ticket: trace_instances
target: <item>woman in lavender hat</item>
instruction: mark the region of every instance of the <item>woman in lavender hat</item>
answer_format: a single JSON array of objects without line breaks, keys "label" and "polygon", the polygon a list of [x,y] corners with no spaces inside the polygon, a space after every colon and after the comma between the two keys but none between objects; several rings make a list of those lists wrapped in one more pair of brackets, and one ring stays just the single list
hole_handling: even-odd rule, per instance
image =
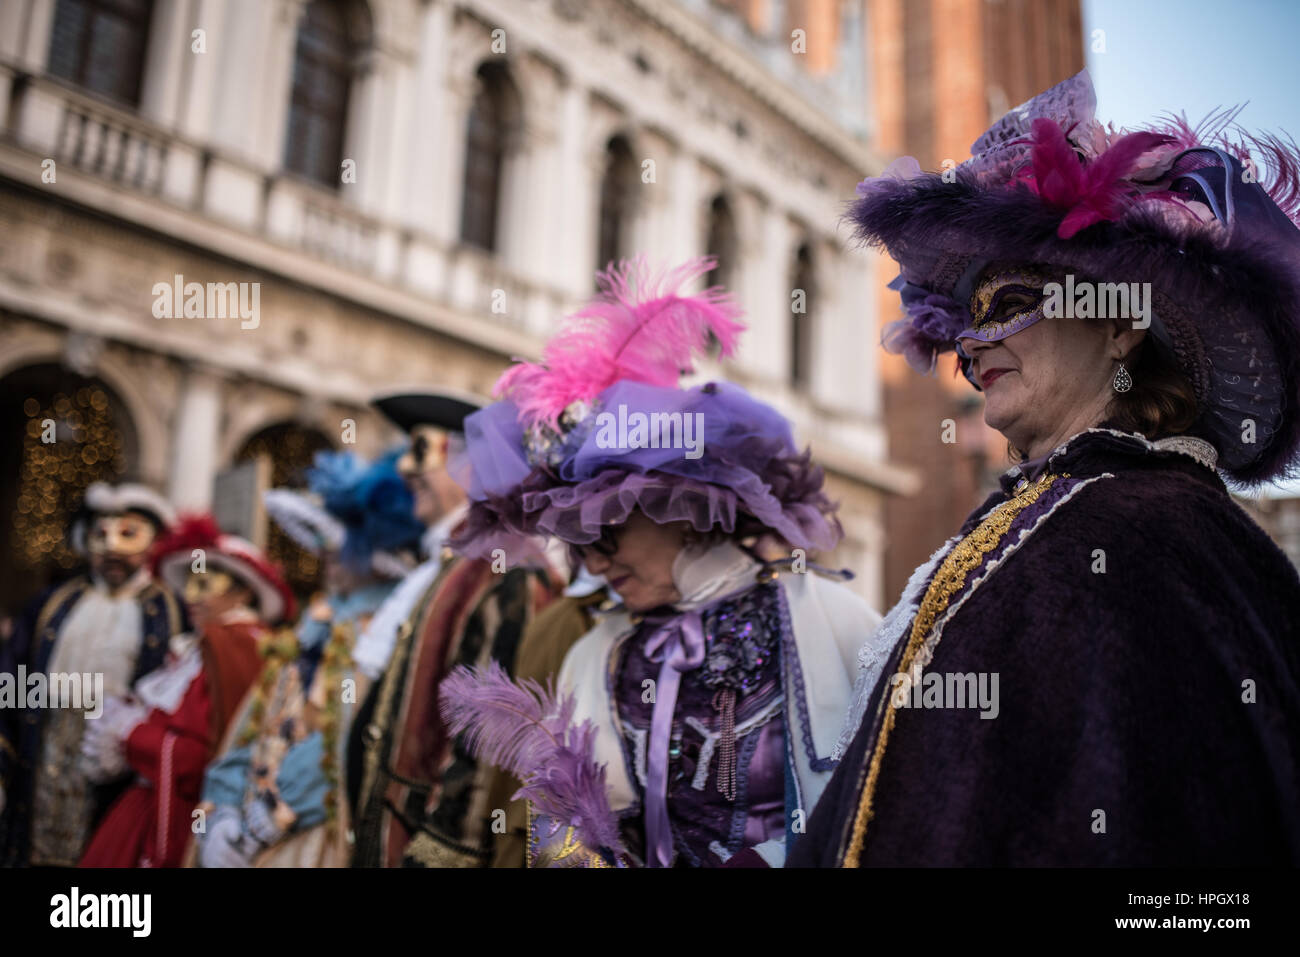
[{"label": "woman in lavender hat", "polygon": [[[832,767],[830,752],[852,689],[853,653],[880,619],[858,596],[811,563],[813,553],[834,548],[843,533],[822,488],[823,471],[797,450],[787,420],[737,386],[722,382],[681,389],[679,379],[713,340],[730,356],[740,329],[736,308],[718,288],[691,296],[677,291],[712,268],[701,258],[664,274],[632,261],[601,275],[601,295],[569,320],[545,348],[541,364],[518,363],[497,385],[503,400],[465,419],[466,455],[459,474],[473,505],[453,545],[472,554],[521,561],[537,538],[559,539],[591,573],[603,576],[620,599],[568,653],[558,678],[559,699],[511,684],[500,670],[452,674],[442,685],[442,711],[471,748],[519,776],[530,804],[529,861],[538,865],[777,866],[800,834]],[[781,540],[789,558],[769,562],[753,546],[756,539]]]},{"label": "woman in lavender hat", "polygon": [[[1249,487],[1285,476],[1295,463],[1300,420],[1300,171],[1293,144],[1231,132],[1226,113],[1193,130],[1183,121],[1125,135],[1094,121],[1094,92],[1085,72],[1013,110],[982,136],[956,174],[922,174],[913,160],[861,185],[852,216],[862,239],[883,246],[902,268],[897,287],[908,315],[886,331],[885,344],[925,372],[951,350],[968,381],[985,393],[985,420],[1008,439],[1017,460],[996,491],[910,580],[899,602],[860,653],[862,668],[837,754],[843,756],[790,865],[1136,865],[1297,863],[1300,859],[1300,581],[1288,559],[1230,498],[1224,483]],[[1247,147],[1263,155],[1273,173],[1267,189]]]}]

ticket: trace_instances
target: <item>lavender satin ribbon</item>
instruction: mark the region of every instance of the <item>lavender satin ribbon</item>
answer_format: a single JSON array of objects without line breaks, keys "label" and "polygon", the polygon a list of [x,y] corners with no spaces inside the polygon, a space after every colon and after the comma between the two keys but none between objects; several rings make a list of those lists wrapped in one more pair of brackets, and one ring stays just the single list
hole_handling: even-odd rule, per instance
[{"label": "lavender satin ribbon", "polygon": [[682,613],[660,627],[646,642],[645,653],[648,659],[661,665],[656,685],[649,743],[645,813],[647,844],[646,862],[650,866],[668,867],[672,858],[672,839],[666,800],[668,753],[673,715],[682,673],[699,667],[705,658],[705,640],[701,612],[696,610]]}]

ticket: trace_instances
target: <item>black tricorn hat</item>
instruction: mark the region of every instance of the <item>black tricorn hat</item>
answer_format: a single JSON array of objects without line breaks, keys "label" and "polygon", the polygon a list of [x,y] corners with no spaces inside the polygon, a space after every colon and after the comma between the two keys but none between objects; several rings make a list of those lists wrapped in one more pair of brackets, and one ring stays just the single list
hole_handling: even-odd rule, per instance
[{"label": "black tricorn hat", "polygon": [[483,407],[483,401],[471,395],[451,392],[419,392],[410,391],[375,397],[371,404],[403,431],[409,431],[417,425],[430,425],[454,432],[463,432],[464,418]]}]

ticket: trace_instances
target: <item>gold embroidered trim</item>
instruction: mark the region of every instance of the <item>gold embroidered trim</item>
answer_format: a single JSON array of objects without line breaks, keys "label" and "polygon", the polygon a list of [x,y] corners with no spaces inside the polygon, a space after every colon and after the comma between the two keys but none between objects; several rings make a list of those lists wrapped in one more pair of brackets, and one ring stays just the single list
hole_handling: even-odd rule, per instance
[{"label": "gold embroidered trim", "polygon": [[[963,585],[969,575],[1006,535],[1016,517],[1046,491],[1060,476],[1047,474],[996,508],[948,554],[931,580],[913,622],[908,641],[896,674],[908,674],[934,624]],[[872,754],[867,777],[854,821],[851,840],[841,862],[843,867],[858,867],[868,825],[874,813],[872,805],[885,749],[897,715],[897,709],[886,704],[886,711]],[[885,700],[893,693],[893,681],[886,684]]]},{"label": "gold embroidered trim", "polygon": [[33,639],[39,641],[46,629],[53,614],[73,591],[83,591],[89,587],[88,579],[76,578],[60,587],[52,593],[39,613],[33,634]]},{"label": "gold embroidered trim", "polygon": [[379,682],[376,705],[372,711],[370,724],[365,730],[362,780],[358,801],[358,814],[364,816],[378,785],[381,756],[381,742],[390,729],[392,706],[401,686],[405,683],[415,632],[423,629],[424,617],[449,568],[449,564],[442,564],[438,574],[409,612],[406,620],[399,626],[393,650]]},{"label": "gold embroidered trim", "polygon": [[169,623],[170,635],[176,635],[181,629],[181,615],[180,604],[174,595],[168,590],[160,587],[155,583],[151,582],[141,593],[138,599],[142,602],[155,594],[159,596],[165,607]]},{"label": "gold embroidered trim", "polygon": [[527,844],[525,858],[525,868],[529,869],[534,868],[538,842],[533,831],[534,814],[532,802],[525,799],[526,823],[526,830],[525,835]]},{"label": "gold embroidered trim", "polygon": [[337,838],[339,784],[339,740],[343,717],[344,679],[352,677],[352,652],[355,642],[355,626],[350,620],[334,625],[330,638],[322,654],[317,674],[326,695],[323,712],[318,719],[323,748],[320,766],[327,783],[325,802],[327,818],[327,838],[332,844]]},{"label": "gold embroidered trim", "polygon": [[534,827],[538,819],[531,801],[525,801],[527,820],[527,836],[528,848],[525,859],[525,867],[531,868],[570,867],[611,868],[610,863],[576,839],[576,827],[569,825],[559,846],[555,847],[553,841],[543,845]]},{"label": "gold embroidered trim", "polygon": [[409,842],[403,855],[428,868],[479,868],[486,865],[482,857],[456,849],[437,840],[426,832],[421,831]]}]

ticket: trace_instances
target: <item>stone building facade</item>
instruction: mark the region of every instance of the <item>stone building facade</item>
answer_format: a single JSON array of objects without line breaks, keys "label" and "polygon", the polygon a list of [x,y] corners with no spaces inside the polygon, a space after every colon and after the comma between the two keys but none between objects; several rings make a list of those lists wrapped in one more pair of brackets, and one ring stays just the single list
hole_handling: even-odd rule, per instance
[{"label": "stone building facade", "polygon": [[[513,355],[535,356],[555,319],[589,295],[598,262],[639,251],[661,262],[712,252],[751,325],[739,359],[700,372],[740,382],[780,408],[826,467],[848,536],[830,562],[854,568],[862,594],[883,605],[885,499],[915,489],[914,475],[890,463],[875,342],[881,267],[876,256],[847,248],[836,227],[856,181],[881,167],[869,144],[864,3],[813,3],[764,20],[715,0],[9,0],[0,5],[0,427],[7,455],[0,481],[0,577],[9,582],[0,600],[8,611],[49,572],[17,557],[52,526],[87,480],[120,475],[154,484],[185,509],[211,505],[214,476],[257,451],[297,463],[314,448],[348,446],[372,455],[398,438],[366,405],[377,391],[430,384],[484,395]],[[190,283],[258,294],[255,322],[232,314],[160,305],[162,288]],[[24,468],[45,417],[56,419],[69,453],[39,474]],[[815,70],[791,46],[790,18],[810,18]],[[91,449],[92,424],[111,420],[112,448]]]}]

